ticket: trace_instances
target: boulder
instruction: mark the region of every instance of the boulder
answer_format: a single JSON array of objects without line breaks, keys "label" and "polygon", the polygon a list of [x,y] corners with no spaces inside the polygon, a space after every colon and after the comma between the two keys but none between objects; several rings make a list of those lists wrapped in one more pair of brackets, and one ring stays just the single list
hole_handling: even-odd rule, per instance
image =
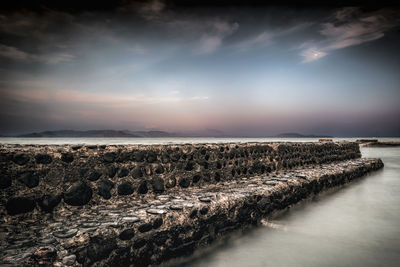
[{"label": "boulder", "polygon": [[84,205],[88,203],[92,197],[92,190],[90,186],[83,182],[77,182],[68,188],[67,192],[64,193],[64,202],[65,202],[69,205],[76,206],[80,206]]}]

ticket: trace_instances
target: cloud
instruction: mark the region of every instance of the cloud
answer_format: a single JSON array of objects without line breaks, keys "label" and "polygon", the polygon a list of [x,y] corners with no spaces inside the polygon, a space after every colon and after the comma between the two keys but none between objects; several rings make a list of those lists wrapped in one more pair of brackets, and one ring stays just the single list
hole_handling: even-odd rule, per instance
[{"label": "cloud", "polygon": [[239,28],[239,24],[235,22],[236,23],[230,23],[226,21],[218,20],[212,20],[205,24],[205,28],[202,30],[205,32],[201,38],[198,46],[194,50],[194,54],[209,54],[214,52],[222,45],[223,39],[233,34]]},{"label": "cloud", "polygon": [[305,63],[306,63],[317,60],[327,55],[327,53],[316,49],[317,48],[309,48],[301,52],[301,56],[304,58],[302,62]]},{"label": "cloud", "polygon": [[[299,54],[304,58],[303,61],[305,63],[317,60],[325,56],[332,51],[373,41],[384,37],[385,33],[399,25],[399,21],[393,18],[393,13],[386,10],[381,10],[376,12],[363,14],[359,8],[352,7],[348,7],[336,11],[333,16],[333,21],[321,24],[321,29],[319,32],[323,38],[319,43],[310,43],[306,46],[302,44],[303,51]],[[318,53],[312,53],[316,51]]]},{"label": "cloud", "polygon": [[74,59],[74,56],[70,54],[66,53],[57,53],[42,55],[38,55],[25,52],[15,47],[6,45],[0,44],[0,57],[2,57],[18,61],[25,62],[39,62],[47,64],[57,64],[61,62],[66,62],[70,61]]}]

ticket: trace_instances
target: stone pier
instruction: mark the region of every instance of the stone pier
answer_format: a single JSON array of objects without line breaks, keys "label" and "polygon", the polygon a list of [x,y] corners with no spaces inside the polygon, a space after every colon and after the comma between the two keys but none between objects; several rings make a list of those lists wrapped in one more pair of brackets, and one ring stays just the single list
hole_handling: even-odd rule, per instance
[{"label": "stone pier", "polygon": [[157,265],[170,259],[190,254],[197,249],[208,245],[222,235],[249,225],[257,225],[263,217],[274,211],[283,209],[325,189],[342,185],[382,167],[383,163],[378,159],[361,159],[358,143],[345,143],[322,142],[318,143],[250,143],[158,145],[98,146],[32,146],[0,145],[0,266],[140,266]]}]

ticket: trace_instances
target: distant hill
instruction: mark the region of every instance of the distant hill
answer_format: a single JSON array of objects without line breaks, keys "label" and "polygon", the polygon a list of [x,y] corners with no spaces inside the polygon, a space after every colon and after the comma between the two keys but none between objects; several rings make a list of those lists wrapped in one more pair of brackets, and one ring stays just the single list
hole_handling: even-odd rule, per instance
[{"label": "distant hill", "polygon": [[35,133],[37,132],[26,134],[16,136],[19,137],[45,137],[49,138],[54,137],[69,137],[67,138],[76,137],[134,137],[172,137],[176,136],[175,134],[162,131],[139,131],[117,130],[90,130],[86,131],[64,130],[59,130],[57,131],[46,131]]},{"label": "distant hill", "polygon": [[291,138],[332,138],[332,136],[320,135],[305,135],[297,133],[281,133],[274,137]]}]

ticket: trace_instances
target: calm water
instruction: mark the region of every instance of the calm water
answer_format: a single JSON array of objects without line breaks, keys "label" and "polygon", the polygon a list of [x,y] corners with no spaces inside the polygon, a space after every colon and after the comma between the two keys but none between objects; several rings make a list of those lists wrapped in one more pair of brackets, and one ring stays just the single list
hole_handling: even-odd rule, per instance
[{"label": "calm water", "polygon": [[180,266],[202,267],[217,266],[241,267],[246,266],[370,266],[400,266],[400,148],[362,148],[363,157],[381,157],[385,164],[384,169],[371,174],[337,191],[328,193],[294,207],[282,215],[270,221],[269,227],[262,226],[247,233],[231,239],[226,243],[213,249],[212,252],[204,253],[199,256],[185,260]]},{"label": "calm water", "polygon": [[[34,144],[38,145],[53,144],[59,145],[68,144],[74,144],[101,145],[99,144],[112,145],[137,144],[149,145],[154,144],[174,144],[191,143],[195,144],[204,143],[227,143],[238,142],[240,143],[251,142],[316,142],[320,138],[195,138],[189,137],[185,138],[179,137],[173,138],[0,138],[0,144]],[[333,138],[334,141],[346,140],[353,141],[360,138]],[[379,140],[386,141],[399,141],[399,138],[379,138]]]}]

